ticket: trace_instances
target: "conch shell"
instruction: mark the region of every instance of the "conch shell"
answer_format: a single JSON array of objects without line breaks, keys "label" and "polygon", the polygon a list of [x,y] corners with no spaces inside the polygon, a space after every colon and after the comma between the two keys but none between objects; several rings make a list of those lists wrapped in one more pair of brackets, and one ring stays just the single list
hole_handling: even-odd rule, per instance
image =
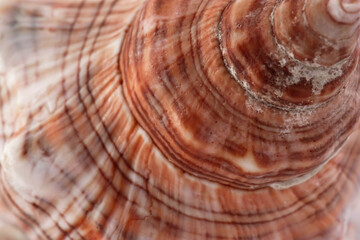
[{"label": "conch shell", "polygon": [[13,239],[246,239],[327,239],[358,239],[356,211],[360,178],[359,82],[360,78],[360,0],[70,0],[0,0],[0,229],[5,239],[10,235],[4,229],[12,229]]}]

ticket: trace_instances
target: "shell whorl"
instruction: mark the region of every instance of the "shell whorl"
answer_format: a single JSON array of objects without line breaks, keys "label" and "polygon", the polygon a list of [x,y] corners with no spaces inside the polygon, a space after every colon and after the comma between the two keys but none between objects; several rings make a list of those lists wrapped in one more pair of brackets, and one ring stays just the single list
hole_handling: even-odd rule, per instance
[{"label": "shell whorl", "polygon": [[[339,93],[340,89],[346,84],[347,75],[352,74],[358,63],[358,47],[359,21],[355,17],[359,13],[348,13],[350,22],[342,22],[333,17],[337,14],[345,18],[346,11],[342,15],[335,9],[343,9],[339,6],[335,7],[335,3],[340,4],[340,1],[320,1],[269,1],[265,3],[260,1],[250,1],[245,4],[241,1],[234,1],[228,6],[223,15],[221,23],[221,44],[226,64],[230,72],[247,91],[255,97],[276,107],[291,108],[308,106],[313,107],[327,101]],[[262,11],[257,7],[263,7]]]},{"label": "shell whorl", "polygon": [[[154,239],[158,240],[219,239],[247,239],[282,240],[317,239],[326,240],[343,239],[349,235],[348,214],[352,214],[351,201],[359,191],[360,175],[360,125],[354,127],[358,119],[359,63],[358,27],[359,1],[349,0],[338,1],[210,0],[0,0],[0,239],[4,223],[18,227],[31,239],[97,239]],[[329,25],[323,26],[310,16],[325,19],[346,37],[325,39],[321,31]],[[304,74],[320,73],[322,82],[306,77],[293,86],[295,70]],[[303,47],[327,46],[323,51],[299,51]],[[327,76],[327,71],[340,66],[336,80]],[[336,51],[325,44],[339,44],[344,51]],[[311,16],[311,10],[320,14]]]},{"label": "shell whorl", "polygon": [[[256,188],[266,186],[284,186],[298,178],[304,180],[313,174],[338,151],[349,135],[359,116],[357,92],[359,71],[358,21],[343,23],[329,17],[332,13],[331,7],[324,7],[328,1],[244,1],[210,1],[176,1],[162,4],[158,1],[150,1],[136,18],[124,42],[120,61],[123,74],[126,98],[136,118],[170,161],[190,174],[212,181],[241,188]],[[327,39],[314,30],[320,20],[308,17],[308,8],[313,9],[332,24],[343,30],[345,39]],[[320,48],[311,56],[306,56],[311,45]],[[301,37],[308,39],[311,43],[302,43]],[[325,62],[321,60],[331,58],[332,60]],[[336,51],[336,44],[342,47]],[[143,25],[139,22],[152,23]]]}]

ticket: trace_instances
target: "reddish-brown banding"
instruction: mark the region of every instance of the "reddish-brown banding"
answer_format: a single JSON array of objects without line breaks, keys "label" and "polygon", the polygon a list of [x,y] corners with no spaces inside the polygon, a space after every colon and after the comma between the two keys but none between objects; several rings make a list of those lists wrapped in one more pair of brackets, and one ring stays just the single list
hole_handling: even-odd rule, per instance
[{"label": "reddish-brown banding", "polygon": [[[293,1],[211,0],[99,0],[92,1],[72,0],[70,4],[57,0],[46,2],[35,0],[12,0],[0,6],[4,19],[0,26],[0,239],[3,219],[22,230],[29,239],[232,239],[343,239],[351,234],[345,231],[349,219],[345,215],[358,190],[360,175],[358,120],[359,110],[359,56],[358,35],[353,35],[336,51],[326,48],[322,72],[332,68],[331,61],[340,61],[342,73],[317,89],[305,80],[281,88],[281,81],[292,76],[296,63],[306,60],[308,65],[317,61],[311,49],[320,48],[324,42],[322,28],[315,24],[305,25],[299,17],[306,1],[308,17],[312,11],[320,11],[341,26],[355,24],[358,1],[322,0]],[[296,39],[290,41],[286,34],[304,36],[304,43]],[[299,51],[299,45],[306,46],[303,52]],[[344,21],[335,20],[346,15]],[[281,56],[288,56],[283,62]]]},{"label": "reddish-brown banding", "polygon": [[[243,1],[222,2],[201,1],[190,3],[199,11],[179,16],[168,15],[171,9],[184,9],[179,12],[192,11],[184,7],[183,2],[160,5],[150,2],[134,22],[122,46],[121,70],[123,74],[125,95],[135,117],[170,161],[190,174],[212,181],[240,188],[256,188],[302,176],[314,170],[329,159],[343,144],[357,120],[358,116],[356,92],[358,87],[358,50],[352,52],[350,57],[340,67],[341,74],[332,81],[328,75],[317,76],[328,82],[322,89],[314,89],[315,80],[311,83],[304,78],[297,84],[281,85],[285,82],[302,75],[294,76],[293,69],[302,64],[299,59],[290,61],[284,49],[277,48],[276,25],[272,26],[276,19],[276,9],[290,1],[284,1],[279,4],[275,1],[260,2],[248,1],[244,6]],[[331,67],[323,66],[320,70],[312,69],[320,74],[331,72]],[[302,10],[302,1],[298,1],[291,7]],[[142,26],[143,22],[153,22],[148,28]],[[243,34],[248,39],[238,41]],[[254,12],[247,17],[241,17],[249,12]],[[284,57],[284,63],[280,62],[280,56]],[[307,28],[300,31],[306,34]],[[328,111],[335,108],[338,112]],[[330,127],[337,124],[339,128]],[[311,139],[312,144],[305,143]]]}]

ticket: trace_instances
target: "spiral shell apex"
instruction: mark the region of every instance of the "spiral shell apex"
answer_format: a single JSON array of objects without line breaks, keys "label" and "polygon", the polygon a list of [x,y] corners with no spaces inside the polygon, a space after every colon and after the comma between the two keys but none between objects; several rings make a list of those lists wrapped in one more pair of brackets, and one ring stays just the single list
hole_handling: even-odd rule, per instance
[{"label": "spiral shell apex", "polygon": [[[359,115],[357,94],[358,90],[358,20],[345,27],[331,18],[332,11],[326,7],[326,1],[237,1],[175,1],[161,4],[157,1],[150,1],[136,19],[124,41],[120,59],[123,76],[125,96],[135,117],[170,161],[187,172],[201,178],[239,188],[254,188],[285,183],[312,173],[337,151],[349,135]],[[335,25],[328,32],[329,38],[316,30],[320,21]],[[340,39],[331,39],[334,31],[342,34]],[[142,26],[140,22],[154,23]],[[302,36],[309,39],[305,41],[301,40]],[[323,15],[314,13],[324,11]]]},{"label": "spiral shell apex", "polygon": [[327,239],[356,239],[359,220],[353,217],[359,196],[360,162],[359,94],[360,66],[360,0],[77,0],[5,0],[0,1],[0,238],[23,239],[238,239]]}]

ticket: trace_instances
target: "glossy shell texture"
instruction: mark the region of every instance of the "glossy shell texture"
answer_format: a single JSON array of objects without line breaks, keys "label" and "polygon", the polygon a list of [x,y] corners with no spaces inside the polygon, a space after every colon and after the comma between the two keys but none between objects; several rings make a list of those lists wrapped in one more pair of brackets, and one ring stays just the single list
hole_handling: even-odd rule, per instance
[{"label": "glossy shell texture", "polygon": [[322,240],[359,239],[358,227],[360,168],[359,84],[360,76],[360,0],[82,0],[0,0],[0,239],[185,239],[217,239]]}]

